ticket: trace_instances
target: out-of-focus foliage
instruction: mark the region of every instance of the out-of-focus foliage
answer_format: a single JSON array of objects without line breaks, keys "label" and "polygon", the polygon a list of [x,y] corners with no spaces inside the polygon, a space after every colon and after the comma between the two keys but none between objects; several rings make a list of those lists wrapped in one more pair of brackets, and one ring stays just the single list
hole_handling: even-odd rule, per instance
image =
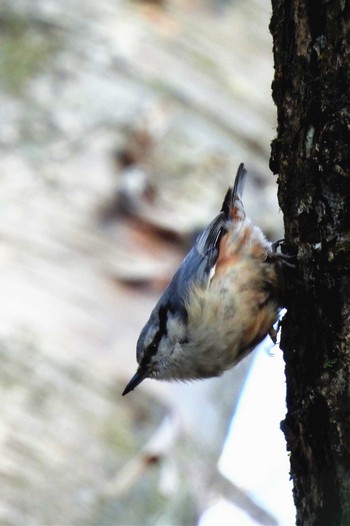
[{"label": "out-of-focus foliage", "polygon": [[12,12],[11,10],[5,10],[1,12],[0,21],[0,40],[1,50],[0,73],[5,89],[13,95],[23,96],[28,82],[35,76],[43,72],[49,65],[50,60],[54,54],[56,50],[59,50],[61,44],[57,35],[51,33],[50,27],[45,25],[43,21],[36,20],[32,17],[28,18],[21,13]]}]

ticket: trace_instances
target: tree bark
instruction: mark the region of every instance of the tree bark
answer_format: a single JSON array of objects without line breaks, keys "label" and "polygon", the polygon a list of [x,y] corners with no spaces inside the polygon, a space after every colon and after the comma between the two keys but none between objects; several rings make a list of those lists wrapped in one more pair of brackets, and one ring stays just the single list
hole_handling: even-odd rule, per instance
[{"label": "tree bark", "polygon": [[285,273],[285,298],[288,311],[283,322],[281,346],[285,355],[287,387],[287,414],[282,426],[290,453],[291,466],[298,525],[350,526],[350,243],[350,2],[346,0],[272,0],[273,11],[270,28],[273,36],[275,68],[273,96],[278,112],[277,138],[273,141],[270,165],[273,172],[278,175],[279,203],[284,215],[286,251],[296,255],[296,269]]}]

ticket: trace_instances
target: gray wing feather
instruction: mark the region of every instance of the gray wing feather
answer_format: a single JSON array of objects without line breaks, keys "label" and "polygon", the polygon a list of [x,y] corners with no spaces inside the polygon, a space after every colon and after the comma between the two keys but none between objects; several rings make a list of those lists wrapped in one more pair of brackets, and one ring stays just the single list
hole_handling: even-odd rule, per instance
[{"label": "gray wing feather", "polygon": [[211,269],[215,265],[218,255],[218,245],[221,235],[225,229],[224,225],[225,221],[224,214],[220,213],[208,226],[198,238],[194,246],[187,255],[178,269],[159,301],[155,310],[163,305],[167,305],[170,311],[176,312],[185,318],[187,316],[186,307],[187,296],[190,287],[194,284],[206,284],[209,278]]},{"label": "gray wing feather", "polygon": [[224,213],[220,213],[208,226],[198,238],[196,242],[195,247],[200,255],[205,255],[211,250],[217,247],[219,239],[223,231],[225,223],[225,218]]}]

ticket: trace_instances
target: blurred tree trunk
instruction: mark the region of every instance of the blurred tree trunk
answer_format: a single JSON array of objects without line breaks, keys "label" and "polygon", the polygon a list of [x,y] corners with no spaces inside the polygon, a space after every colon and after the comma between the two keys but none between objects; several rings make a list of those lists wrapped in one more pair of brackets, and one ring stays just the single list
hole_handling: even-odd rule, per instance
[{"label": "blurred tree trunk", "polygon": [[271,169],[278,174],[279,202],[284,214],[286,250],[297,255],[297,270],[286,279],[286,296],[288,311],[283,324],[281,345],[285,355],[287,386],[287,415],[282,425],[291,455],[291,475],[293,480],[298,525],[350,526],[350,237],[350,2],[346,0],[272,0],[273,13],[270,27],[274,43],[275,77],[273,84],[273,96],[278,112],[277,137],[272,144]]}]

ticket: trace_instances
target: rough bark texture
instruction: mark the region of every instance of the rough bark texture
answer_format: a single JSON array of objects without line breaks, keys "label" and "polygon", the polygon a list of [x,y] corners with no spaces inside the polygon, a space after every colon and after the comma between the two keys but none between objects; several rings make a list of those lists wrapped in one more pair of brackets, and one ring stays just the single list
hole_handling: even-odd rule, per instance
[{"label": "rough bark texture", "polygon": [[283,324],[282,343],[286,364],[288,414],[282,425],[291,455],[291,475],[293,479],[298,525],[350,525],[350,319],[350,154],[350,1],[272,0],[273,13],[270,27],[274,42],[275,76],[273,84],[273,97],[278,109],[278,132],[272,146],[271,169],[278,177],[280,205],[284,214],[286,250],[297,255],[297,269],[287,277],[286,296],[288,311]]}]

